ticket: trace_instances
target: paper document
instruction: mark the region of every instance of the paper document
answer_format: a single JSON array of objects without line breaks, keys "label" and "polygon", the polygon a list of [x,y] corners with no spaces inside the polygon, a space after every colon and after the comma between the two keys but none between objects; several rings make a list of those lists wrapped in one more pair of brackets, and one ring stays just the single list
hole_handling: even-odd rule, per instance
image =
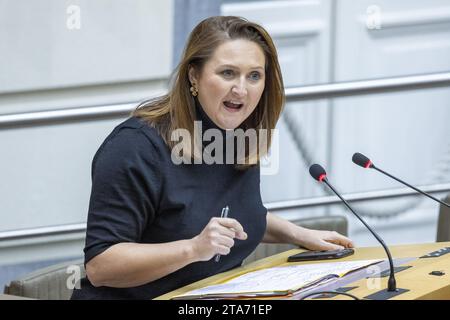
[{"label": "paper document", "polygon": [[351,272],[373,264],[379,263],[384,260],[363,260],[356,261],[325,263],[321,263],[275,267],[250,272],[232,279],[222,284],[213,285],[191,291],[179,296],[173,297],[177,299],[189,298],[216,297],[261,296],[267,295],[288,294],[321,282],[325,282],[331,278],[341,277]]}]

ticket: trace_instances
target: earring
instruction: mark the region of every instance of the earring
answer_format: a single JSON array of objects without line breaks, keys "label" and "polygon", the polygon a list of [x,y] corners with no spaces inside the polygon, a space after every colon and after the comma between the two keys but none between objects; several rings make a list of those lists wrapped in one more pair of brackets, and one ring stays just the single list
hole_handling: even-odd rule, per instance
[{"label": "earring", "polygon": [[190,91],[192,95],[192,96],[196,97],[198,94],[198,90],[195,86],[195,84],[194,84],[190,87]]}]

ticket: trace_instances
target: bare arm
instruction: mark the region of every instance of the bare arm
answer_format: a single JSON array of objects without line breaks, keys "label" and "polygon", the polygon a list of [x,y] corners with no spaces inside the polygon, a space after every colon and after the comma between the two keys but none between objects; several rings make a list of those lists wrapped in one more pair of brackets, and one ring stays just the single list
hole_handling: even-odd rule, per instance
[{"label": "bare arm", "polygon": [[235,219],[223,218],[212,218],[208,224],[199,235],[191,239],[156,244],[120,243],[112,246],[89,261],[86,266],[87,277],[95,287],[106,286],[120,288],[139,286],[163,277],[191,263],[198,261],[206,261],[210,259],[216,254],[227,255],[234,244],[234,238],[245,240],[247,236],[242,227]]},{"label": "bare arm", "polygon": [[268,243],[287,243],[301,246],[311,250],[333,250],[342,249],[345,247],[353,247],[352,241],[346,237],[339,234],[339,233],[332,231],[325,231],[308,229],[294,224],[269,212],[267,214],[267,227],[262,241]]},{"label": "bare arm", "polygon": [[92,259],[87,263],[86,268],[87,275],[91,283],[95,286],[108,286],[121,288],[138,286],[162,277],[183,267],[197,260],[192,244],[189,240],[182,240],[168,243],[156,244],[120,243],[112,246],[102,253]]}]

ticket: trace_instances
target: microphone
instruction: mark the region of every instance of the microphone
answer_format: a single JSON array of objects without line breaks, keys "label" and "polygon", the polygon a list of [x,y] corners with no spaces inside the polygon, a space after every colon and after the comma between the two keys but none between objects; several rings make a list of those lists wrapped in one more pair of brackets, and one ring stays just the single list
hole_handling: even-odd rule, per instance
[{"label": "microphone", "polygon": [[[397,294],[401,291],[396,288],[396,284],[394,266],[391,254],[388,248],[384,242],[372,228],[355,212],[344,198],[335,189],[329,182],[326,176],[326,172],[324,168],[318,164],[314,164],[310,166],[309,171],[313,178],[320,182],[324,182],[341,200],[344,204],[364,225],[373,235],[383,247],[388,257],[389,262],[390,272],[387,291],[390,293],[394,292],[393,296]],[[388,296],[392,296],[392,294],[388,294]],[[400,289],[403,291],[405,289]]]},{"label": "microphone", "polygon": [[374,169],[391,178],[409,187],[423,195],[427,196],[433,200],[438,202],[443,205],[449,208],[450,208],[450,205],[421,190],[407,183],[396,177],[395,177],[388,173],[376,167],[370,159],[364,155],[360,153],[355,153],[352,158],[352,161],[356,164],[364,168],[369,168]]}]

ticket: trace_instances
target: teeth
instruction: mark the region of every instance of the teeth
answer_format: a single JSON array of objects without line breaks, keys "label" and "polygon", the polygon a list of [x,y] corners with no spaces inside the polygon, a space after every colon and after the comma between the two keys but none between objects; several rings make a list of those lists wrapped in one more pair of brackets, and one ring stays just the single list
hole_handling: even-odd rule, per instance
[{"label": "teeth", "polygon": [[230,103],[236,105],[242,105],[242,103],[234,101],[226,101],[224,102]]},{"label": "teeth", "polygon": [[242,104],[230,102],[231,101],[226,101],[225,100],[224,105],[230,108],[236,109],[240,109],[242,106]]},{"label": "teeth", "polygon": [[227,102],[235,104],[243,104],[241,102],[237,101],[229,100],[224,101]]}]

